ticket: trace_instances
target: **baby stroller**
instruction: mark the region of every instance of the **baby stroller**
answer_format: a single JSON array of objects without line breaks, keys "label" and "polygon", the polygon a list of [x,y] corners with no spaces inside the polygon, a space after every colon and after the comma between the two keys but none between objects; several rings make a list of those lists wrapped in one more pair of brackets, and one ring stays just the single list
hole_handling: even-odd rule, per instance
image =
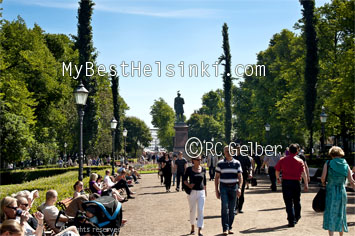
[{"label": "baby stroller", "polygon": [[[105,236],[109,235],[111,236],[115,236],[119,235],[122,219],[122,205],[111,196],[104,196],[91,201],[87,201],[82,203],[82,207],[84,211],[92,213],[98,220],[94,223],[90,222],[90,220],[84,212],[78,211],[75,218],[71,220],[66,224],[64,228],[74,225],[76,226],[80,234],[81,235],[85,235],[88,233],[94,236]],[[56,225],[61,214],[65,215],[65,212],[60,211],[56,221]]]},{"label": "baby stroller", "polygon": [[119,235],[122,219],[122,205],[111,196],[103,196],[92,201],[82,202],[82,206],[85,211],[89,211],[94,214],[97,218],[97,223],[93,223],[96,227],[93,230],[95,235]]}]

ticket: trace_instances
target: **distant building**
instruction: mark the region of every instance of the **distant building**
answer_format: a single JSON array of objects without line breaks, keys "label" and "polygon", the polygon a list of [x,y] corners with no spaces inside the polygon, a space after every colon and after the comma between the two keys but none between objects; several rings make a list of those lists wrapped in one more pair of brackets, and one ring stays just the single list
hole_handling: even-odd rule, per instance
[{"label": "distant building", "polygon": [[151,128],[150,130],[152,138],[152,140],[149,145],[148,148],[149,150],[154,152],[155,151],[159,151],[161,149],[160,142],[158,136],[158,128]]}]

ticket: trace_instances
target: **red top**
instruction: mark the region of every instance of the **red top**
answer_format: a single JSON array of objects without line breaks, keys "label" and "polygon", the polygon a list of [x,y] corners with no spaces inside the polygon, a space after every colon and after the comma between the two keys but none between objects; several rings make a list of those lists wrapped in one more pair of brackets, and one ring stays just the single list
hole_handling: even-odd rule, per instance
[{"label": "red top", "polygon": [[295,158],[296,154],[291,154],[287,156],[280,159],[274,168],[278,171],[282,171],[282,179],[287,180],[301,180],[302,172],[305,170],[304,163],[301,158],[296,157]]}]

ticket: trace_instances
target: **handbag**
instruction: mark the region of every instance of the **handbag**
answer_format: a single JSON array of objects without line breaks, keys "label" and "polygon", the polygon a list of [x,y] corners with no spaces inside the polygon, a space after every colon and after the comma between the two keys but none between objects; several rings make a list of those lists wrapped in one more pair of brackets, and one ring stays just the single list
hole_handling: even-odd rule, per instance
[{"label": "handbag", "polygon": [[[326,189],[325,187],[321,187],[318,192],[314,198],[312,203],[312,207],[315,212],[324,212],[326,203]],[[326,180],[327,180],[329,168],[330,167],[329,162],[328,160],[327,162],[327,173]]]},{"label": "handbag", "polygon": [[159,170],[158,174],[159,172],[159,176],[162,176],[163,175],[163,171],[161,170]]},{"label": "handbag", "polygon": [[256,178],[252,178],[251,181],[251,186],[257,186],[257,179]]},{"label": "handbag", "polygon": [[312,203],[312,207],[315,212],[323,212],[325,209],[326,193],[326,189],[325,187],[321,187],[318,192],[314,198]]}]

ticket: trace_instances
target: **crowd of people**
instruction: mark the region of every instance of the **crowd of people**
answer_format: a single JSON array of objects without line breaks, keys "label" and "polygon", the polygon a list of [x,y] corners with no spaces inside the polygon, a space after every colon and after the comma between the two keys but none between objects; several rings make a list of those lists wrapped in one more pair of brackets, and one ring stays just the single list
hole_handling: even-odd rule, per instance
[{"label": "crowd of people", "polygon": [[[270,153],[266,153],[263,158],[253,158],[247,155],[242,155],[238,145],[235,153],[230,153],[228,145],[224,149],[224,157],[220,160],[216,161],[217,157],[211,156],[207,157],[207,166],[209,167],[210,181],[214,179],[216,197],[221,200],[221,218],[223,235],[234,234],[232,228],[235,215],[239,213],[243,213],[244,193],[246,184],[259,170],[267,166],[267,172],[269,175],[271,184],[270,188],[273,192],[277,191],[277,183],[282,185],[282,192],[283,198],[286,208],[288,227],[294,227],[301,218],[301,188],[303,179],[304,191],[308,191],[310,179],[309,169],[302,148],[297,144],[291,144],[283,155]],[[354,173],[350,168],[345,159],[343,150],[339,147],[334,146],[329,151],[329,156],[333,159],[324,165],[321,179],[323,184],[326,185],[326,206],[323,219],[323,229],[328,230],[330,236],[334,235],[334,232],[339,232],[340,236],[345,232],[348,232],[346,214],[346,205],[347,201],[346,188],[346,179],[354,190],[355,188]],[[185,170],[183,179],[186,193],[188,194],[188,201],[190,212],[191,234],[195,234],[195,225],[197,225],[198,231],[198,235],[202,236],[202,232],[204,215],[204,206],[207,194],[206,185],[206,169],[201,165],[202,157],[191,158],[192,166],[188,167],[185,166]],[[172,162],[172,166],[177,165],[176,160]],[[166,157],[163,162],[168,162]],[[161,165],[162,170],[166,165]],[[163,174],[164,179],[167,177]]]},{"label": "crowd of people", "polygon": [[[102,197],[108,196],[118,202],[124,203],[130,199],[134,199],[132,188],[135,184],[139,184],[140,174],[135,170],[133,166],[127,166],[123,164],[114,175],[110,175],[110,171],[106,169],[104,178],[96,173],[92,173],[86,190],[82,181],[76,181],[73,186],[73,196],[68,207],[66,207],[65,214],[61,214],[57,206],[58,200],[58,194],[56,190],[52,189],[46,192],[45,202],[40,205],[32,215],[30,213],[33,203],[39,196],[39,191],[35,190],[31,192],[26,190],[4,197],[0,202],[0,235],[33,236],[42,236],[46,230],[52,231],[57,236],[75,236],[82,235],[91,236],[96,235],[93,231],[81,232],[76,226],[67,224],[77,216],[79,212],[85,212],[85,216],[81,223],[89,226],[93,224],[98,225],[97,216],[89,209],[83,209],[83,203],[99,199]],[[127,219],[122,219],[121,224],[127,223]],[[127,197],[124,197],[124,191]]]},{"label": "crowd of people", "polygon": [[[276,192],[279,183],[282,187],[282,194],[286,210],[288,227],[294,227],[301,218],[301,188],[303,183],[304,192],[309,190],[310,175],[304,152],[298,144],[291,144],[287,149],[284,154],[266,153],[262,156],[248,155],[242,153],[239,145],[232,154],[227,146],[223,149],[224,156],[220,158],[213,154],[203,158],[199,156],[191,158],[191,165],[184,157],[182,152],[175,153],[164,153],[156,156],[159,169],[158,175],[168,194],[174,185],[177,192],[183,189],[188,195],[189,216],[191,227],[190,235],[196,233],[201,236],[204,225],[204,207],[207,195],[207,183],[213,180],[216,198],[221,200],[221,226],[223,235],[234,234],[233,225],[235,214],[243,214],[243,205],[245,201],[244,193],[248,186],[248,182],[256,176],[264,167],[270,178],[270,191]],[[80,234],[80,230],[74,226],[65,227],[70,220],[77,216],[78,211],[84,211],[87,222],[93,224],[98,224],[98,219],[95,212],[89,209],[83,209],[82,203],[108,196],[122,203],[134,198],[133,185],[139,184],[140,174],[131,166],[122,165],[118,169],[117,173],[111,174],[110,170],[106,170],[103,177],[95,173],[91,173],[87,190],[82,181],[76,181],[73,186],[73,198],[64,215],[60,215],[59,210],[56,205],[58,201],[58,194],[56,190],[50,190],[46,192],[46,199],[33,214],[29,213],[34,201],[39,197],[39,192],[35,190],[31,192],[24,190],[2,199],[0,203],[0,235],[42,235],[46,224],[47,228],[53,230],[56,235],[75,236]],[[329,155],[332,159],[324,164],[321,181],[326,187],[326,205],[323,220],[323,228],[328,231],[330,236],[337,232],[341,235],[347,231],[346,206],[347,201],[346,188],[346,180],[354,190],[355,188],[354,173],[344,159],[344,153],[341,148],[334,146],[329,151]],[[203,162],[207,163],[209,178],[207,182],[207,171]],[[89,232],[85,235],[96,235]],[[122,219],[123,224],[128,220]],[[89,195],[85,190],[89,191]]]}]

